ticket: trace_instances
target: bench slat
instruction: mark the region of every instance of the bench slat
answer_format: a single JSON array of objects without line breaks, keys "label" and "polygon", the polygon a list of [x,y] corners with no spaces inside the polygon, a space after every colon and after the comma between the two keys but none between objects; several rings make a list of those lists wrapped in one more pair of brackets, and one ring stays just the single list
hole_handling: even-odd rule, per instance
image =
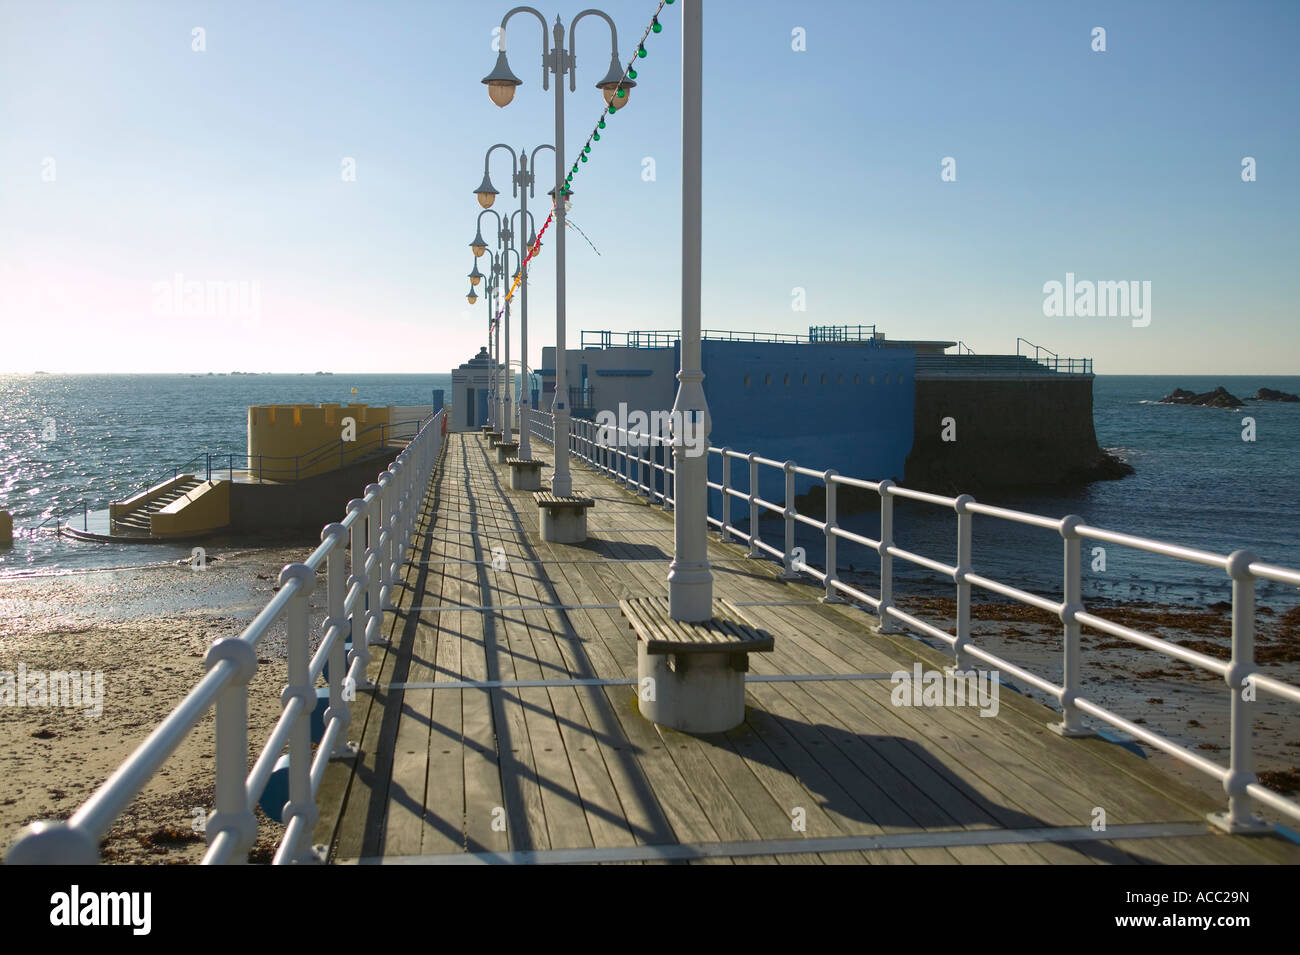
[{"label": "bench slat", "polygon": [[671,619],[669,600],[664,597],[638,597],[619,600],[620,608],[639,639],[645,641],[647,652],[656,653],[764,652],[772,649],[774,642],[772,635],[748,622],[733,604],[723,600],[714,601],[714,618],[697,624]]}]

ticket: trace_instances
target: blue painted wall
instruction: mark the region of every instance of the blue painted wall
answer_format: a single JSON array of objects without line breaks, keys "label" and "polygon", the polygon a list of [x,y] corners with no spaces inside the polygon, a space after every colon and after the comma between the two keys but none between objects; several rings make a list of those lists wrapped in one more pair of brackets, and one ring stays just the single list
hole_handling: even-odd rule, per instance
[{"label": "blue painted wall", "polygon": [[[791,459],[801,466],[822,470],[832,468],[845,475],[872,480],[887,478],[901,480],[913,439],[914,355],[913,349],[862,345],[753,343],[707,340],[702,343],[704,386],[712,420],[711,444],[781,460]],[[784,479],[774,468],[760,468],[760,496],[776,504],[785,498]],[[748,493],[748,468],[744,462],[732,461],[732,487]],[[710,455],[710,481],[721,481],[721,462],[717,455]],[[743,520],[747,515],[746,504],[733,501],[732,520]],[[798,476],[795,493],[805,493],[814,481]],[[720,515],[720,494],[711,493],[710,513]]]}]

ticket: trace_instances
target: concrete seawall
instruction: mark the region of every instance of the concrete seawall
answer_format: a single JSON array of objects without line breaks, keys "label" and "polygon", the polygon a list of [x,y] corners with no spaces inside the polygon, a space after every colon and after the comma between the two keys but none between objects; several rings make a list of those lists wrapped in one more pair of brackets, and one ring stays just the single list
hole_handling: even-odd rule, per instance
[{"label": "concrete seawall", "polygon": [[1055,486],[1121,477],[1132,470],[1098,447],[1093,421],[1092,376],[1021,376],[1005,378],[949,376],[916,379],[913,446],[905,464],[905,486],[947,493],[983,488]]}]

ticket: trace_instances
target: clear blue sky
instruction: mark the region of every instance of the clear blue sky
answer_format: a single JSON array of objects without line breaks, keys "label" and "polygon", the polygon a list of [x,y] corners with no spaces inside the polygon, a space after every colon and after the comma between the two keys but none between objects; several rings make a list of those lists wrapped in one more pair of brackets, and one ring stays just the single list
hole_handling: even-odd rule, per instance
[{"label": "clear blue sky", "polygon": [[[810,324],[877,323],[890,337],[963,339],[980,353],[1013,351],[1018,334],[1067,355],[1094,356],[1098,373],[1291,373],[1300,367],[1300,134],[1300,4],[1293,2],[750,2],[706,0],[704,326],[802,332]],[[464,302],[484,150],[498,141],[529,147],[552,139],[552,98],[540,88],[540,25],[521,14],[510,23],[509,61],[524,85],[506,110],[492,105],[480,80],[493,66],[492,31],[511,2],[245,2],[0,0],[0,371],[264,371],[443,372],[470,357],[485,338],[486,308]],[[615,117],[576,181],[572,217],[600,251],[569,232],[569,330],[677,327],[680,319],[680,1],[666,7],[626,112]],[[1045,318],[1042,285],[1069,272],[1081,279],[1151,281],[1152,323],[1143,329],[1122,318]],[[186,280],[258,282],[258,321],[156,315],[155,286],[181,272]],[[567,96],[569,161],[598,117],[609,39],[603,22],[587,17],[578,28],[578,91]],[[554,335],[554,258],[544,249],[530,284],[533,364]],[[626,60],[656,4],[650,0],[606,0]],[[509,206],[505,153],[496,153],[492,176]],[[1258,182],[1241,182],[1242,157],[1256,157]],[[940,182],[940,161],[955,157],[957,182]],[[1093,27],[1106,28],[1107,52],[1091,50]],[[341,180],[343,157],[356,159],[356,182]],[[793,288],[806,289],[807,311],[791,310]],[[192,28],[206,30],[206,52],[192,51]],[[795,27],[806,31],[806,51],[791,50]],[[655,159],[657,179],[642,180],[643,158]],[[571,18],[579,4],[542,11]]]}]

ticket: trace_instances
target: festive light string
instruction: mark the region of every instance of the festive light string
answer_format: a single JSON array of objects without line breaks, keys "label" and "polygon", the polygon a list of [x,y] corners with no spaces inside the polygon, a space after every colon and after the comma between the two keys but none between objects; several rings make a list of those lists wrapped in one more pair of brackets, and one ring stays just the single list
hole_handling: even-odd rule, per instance
[{"label": "festive light string", "polygon": [[[605,112],[613,115],[619,112],[616,103],[619,98],[626,99],[627,93],[622,85],[625,80],[638,78],[634,65],[636,60],[648,56],[644,43],[652,33],[659,34],[663,29],[657,17],[666,4],[671,4],[675,0],[659,0],[657,7],[619,81],[614,99],[602,112],[586,141],[578,159],[574,161],[560,191],[562,198],[571,195],[570,185],[574,176],[579,172],[580,164],[588,161],[592,143],[601,139],[599,130],[606,128]],[[556,200],[553,199],[552,208],[535,242],[526,255],[496,315],[490,323],[490,328],[494,328],[504,313],[505,304],[510,301],[519,285],[529,263],[540,251],[542,237],[552,222],[556,209]]]}]

